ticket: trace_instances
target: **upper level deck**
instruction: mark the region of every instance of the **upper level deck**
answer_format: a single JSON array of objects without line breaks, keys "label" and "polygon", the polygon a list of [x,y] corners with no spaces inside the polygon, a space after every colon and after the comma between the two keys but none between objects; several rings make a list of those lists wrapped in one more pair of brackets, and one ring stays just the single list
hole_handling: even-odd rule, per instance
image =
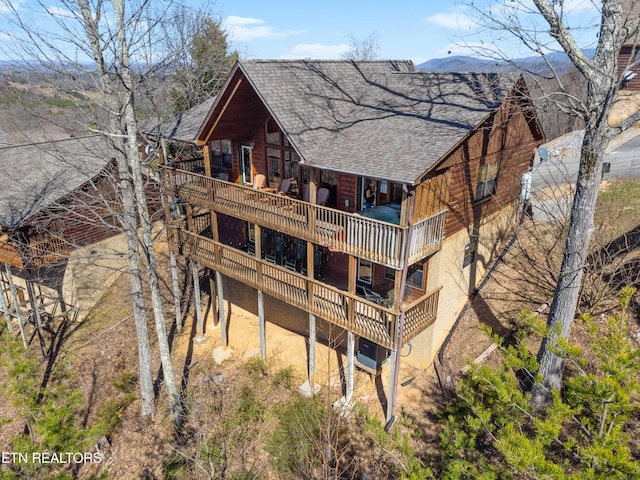
[{"label": "upper level deck", "polygon": [[[324,246],[331,250],[351,255],[396,269],[403,269],[404,249],[409,237],[409,226],[389,223],[355,213],[351,213],[311,203],[306,201],[195,173],[170,167],[163,167],[161,175],[162,190],[164,194],[213,211],[228,215]],[[412,226],[408,262],[412,264],[438,250],[443,240],[446,211],[445,207]]]}]

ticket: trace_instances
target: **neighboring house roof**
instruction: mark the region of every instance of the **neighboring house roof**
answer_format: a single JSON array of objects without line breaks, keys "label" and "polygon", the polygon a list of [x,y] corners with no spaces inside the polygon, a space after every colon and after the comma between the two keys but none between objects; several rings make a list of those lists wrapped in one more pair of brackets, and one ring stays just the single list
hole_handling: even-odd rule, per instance
[{"label": "neighboring house roof", "polygon": [[[247,78],[256,93],[307,165],[319,168],[413,184],[502,103],[520,76],[516,74],[433,73],[418,72],[411,61],[323,61],[252,60],[239,62],[231,73],[225,88],[231,88],[230,81],[239,72]],[[212,120],[227,108],[227,96],[220,93],[198,133],[198,140],[206,139]]]},{"label": "neighboring house roof", "polygon": [[111,149],[102,136],[89,136],[36,144],[17,145],[0,148],[0,193],[0,226],[14,228],[26,219],[53,204],[100,174],[109,163]]},{"label": "neighboring house roof", "polygon": [[210,98],[202,103],[186,111],[181,113],[176,117],[163,123],[158,126],[157,131],[160,137],[176,141],[189,142],[193,142],[202,123],[216,98]]}]

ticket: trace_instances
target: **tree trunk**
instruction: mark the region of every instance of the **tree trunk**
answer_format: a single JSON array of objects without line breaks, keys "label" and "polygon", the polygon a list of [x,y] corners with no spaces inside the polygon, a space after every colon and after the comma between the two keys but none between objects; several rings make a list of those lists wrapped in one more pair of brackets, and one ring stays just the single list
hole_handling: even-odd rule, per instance
[{"label": "tree trunk", "polygon": [[[559,344],[561,340],[568,340],[577,307],[585,263],[588,253],[590,240],[594,230],[594,218],[605,153],[613,133],[607,122],[609,109],[606,109],[607,115],[594,115],[588,120],[581,149],[581,159],[575,195],[572,207],[562,264],[547,323],[551,330],[549,337],[543,339],[538,355],[539,365],[539,373],[542,377],[542,381],[534,386],[532,392],[532,404],[534,408],[541,409],[549,402],[551,389],[560,390],[562,383],[564,360]],[[604,93],[592,94],[594,99],[602,99],[599,105],[604,108],[610,103],[609,92],[605,85]]]},{"label": "tree trunk", "polygon": [[[533,386],[531,401],[533,408],[541,409],[549,402],[551,389],[560,389],[562,384],[564,357],[558,347],[561,341],[568,340],[578,303],[581,283],[591,237],[594,230],[594,217],[605,152],[612,136],[630,125],[613,127],[608,123],[610,113],[615,102],[620,84],[617,74],[618,62],[618,52],[625,41],[634,37],[637,31],[637,19],[627,24],[627,13],[621,0],[603,0],[600,30],[594,60],[587,59],[576,43],[568,26],[563,23],[562,4],[559,12],[555,8],[556,3],[545,0],[533,0],[539,11],[549,23],[551,36],[560,44],[576,67],[587,78],[587,97],[584,110],[585,124],[585,135],[582,143],[580,165],[561,269],[551,306],[547,324],[550,328],[550,336],[544,339],[538,353],[540,382]],[[637,112],[628,119],[637,121]]]},{"label": "tree trunk", "polygon": [[137,146],[137,138],[138,128],[135,116],[134,101],[134,81],[130,70],[128,48],[126,37],[124,18],[124,0],[113,0],[116,21],[122,81],[128,94],[125,100],[124,111],[124,118],[127,129],[127,155],[132,174],[135,192],[137,209],[142,235],[142,249],[146,262],[157,336],[164,380],[168,393],[176,429],[180,429],[184,415],[180,395],[173,372],[170,347],[168,342],[157,270],[157,263],[153,247],[152,226],[148,210],[139,154]]},{"label": "tree trunk", "polygon": [[121,225],[127,241],[127,253],[129,268],[132,304],[137,338],[139,369],[139,379],[141,394],[141,414],[143,418],[150,417],[154,411],[154,395],[151,350],[149,340],[145,305],[142,286],[141,257],[138,249],[139,245],[137,233],[137,216],[135,196],[131,174],[126,156],[122,128],[119,124],[117,94],[112,85],[100,42],[99,22],[101,17],[97,11],[94,19],[88,0],[76,0],[81,12],[84,24],[84,28],[91,46],[91,50],[96,66],[100,87],[108,102],[109,110],[109,126],[110,130],[107,134],[118,146],[117,164],[119,179],[118,183],[123,205],[123,212],[121,216]]}]

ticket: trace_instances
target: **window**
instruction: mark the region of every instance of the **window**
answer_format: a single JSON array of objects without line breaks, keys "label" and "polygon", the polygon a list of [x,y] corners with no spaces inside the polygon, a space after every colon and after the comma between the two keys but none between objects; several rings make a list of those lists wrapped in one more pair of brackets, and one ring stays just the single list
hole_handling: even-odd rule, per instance
[{"label": "window", "polygon": [[480,166],[478,170],[477,182],[475,196],[475,201],[490,197],[495,191],[495,186],[498,173],[499,161],[493,162]]},{"label": "window", "polygon": [[409,266],[407,273],[407,278],[406,282],[409,287],[420,290],[423,290],[424,284],[424,263],[417,263]]},{"label": "window", "polygon": [[358,265],[358,280],[364,283],[368,284],[372,284],[372,262],[367,260],[361,259],[360,257]]},{"label": "window", "polygon": [[385,279],[393,281],[395,281],[395,276],[396,270],[390,267],[385,267]]},{"label": "window", "polygon": [[469,266],[473,263],[475,259],[475,255],[477,248],[477,237],[472,237],[469,243],[465,247],[462,267],[463,269]]},{"label": "window", "polygon": [[223,140],[221,141],[214,141],[210,142],[210,149],[209,147],[211,161],[211,165],[220,168],[232,168],[231,142],[227,140]]},{"label": "window", "polygon": [[252,167],[251,152],[251,147],[247,145],[241,145],[241,160],[240,164],[241,170],[241,176],[242,184],[252,184],[251,171]]}]

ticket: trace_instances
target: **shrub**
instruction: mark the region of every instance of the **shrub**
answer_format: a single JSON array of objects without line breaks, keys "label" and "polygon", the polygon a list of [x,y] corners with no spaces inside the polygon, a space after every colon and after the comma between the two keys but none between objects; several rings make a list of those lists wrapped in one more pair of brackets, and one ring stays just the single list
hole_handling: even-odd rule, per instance
[{"label": "shrub", "polygon": [[[576,347],[564,348],[569,357],[562,394],[553,391],[552,402],[544,412],[535,412],[529,403],[530,396],[519,381],[523,372],[535,377],[538,360],[524,347],[522,338],[513,346],[501,347],[503,363],[497,367],[484,366],[472,368],[467,376],[458,385],[456,397],[443,412],[444,429],[441,435],[440,473],[442,478],[505,478],[616,479],[640,478],[640,469],[629,431],[629,423],[639,409],[637,399],[640,392],[640,353],[628,339],[626,324],[627,311],[635,290],[625,287],[621,293],[620,312],[610,319],[603,333],[589,317],[583,317],[591,336],[594,358],[589,361]],[[549,332],[530,313],[518,321],[528,323],[528,331]]]}]

